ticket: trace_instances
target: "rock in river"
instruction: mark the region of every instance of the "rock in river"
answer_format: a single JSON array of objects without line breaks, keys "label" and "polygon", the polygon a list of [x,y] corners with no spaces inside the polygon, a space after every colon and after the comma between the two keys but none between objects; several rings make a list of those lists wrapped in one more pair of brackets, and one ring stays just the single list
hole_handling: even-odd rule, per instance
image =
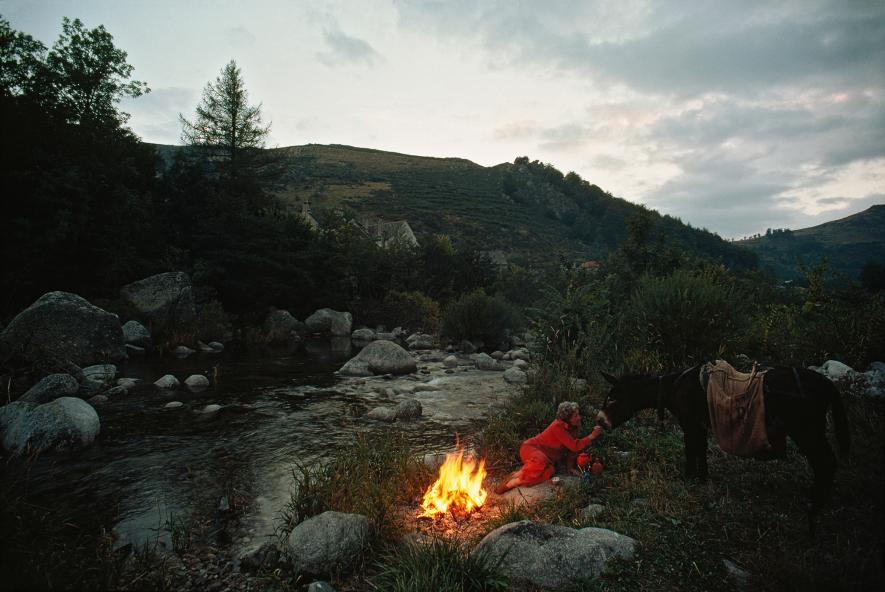
[{"label": "rock in river", "polygon": [[355,357],[350,360],[339,370],[340,374],[350,376],[366,376],[386,374],[407,374],[417,371],[417,365],[415,359],[402,347],[390,341],[382,340],[377,340],[372,342],[360,351]]},{"label": "rock in river", "polygon": [[4,448],[12,452],[22,451],[29,446],[37,450],[60,449],[72,449],[86,446],[92,443],[100,432],[100,421],[95,409],[87,402],[75,397],[61,397],[51,402],[40,405],[32,405],[28,403],[16,402],[0,408],[0,431]]},{"label": "rock in river", "polygon": [[45,294],[16,316],[0,334],[0,341],[12,352],[31,362],[61,365],[69,362],[80,366],[111,360],[120,360],[126,358],[121,327],[118,316],[93,305],[76,294],[58,291]]}]

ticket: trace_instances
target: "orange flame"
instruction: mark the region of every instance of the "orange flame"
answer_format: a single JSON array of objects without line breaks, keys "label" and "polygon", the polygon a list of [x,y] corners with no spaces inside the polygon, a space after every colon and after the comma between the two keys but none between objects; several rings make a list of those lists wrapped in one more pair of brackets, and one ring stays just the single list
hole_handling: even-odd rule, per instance
[{"label": "orange flame", "polygon": [[470,512],[480,507],[484,504],[488,494],[483,487],[483,482],[486,476],[485,461],[481,460],[478,464],[471,458],[465,458],[463,450],[459,448],[456,452],[447,454],[446,459],[439,471],[439,477],[425,492],[419,517],[433,517],[437,515],[446,513],[450,507],[465,512]]}]

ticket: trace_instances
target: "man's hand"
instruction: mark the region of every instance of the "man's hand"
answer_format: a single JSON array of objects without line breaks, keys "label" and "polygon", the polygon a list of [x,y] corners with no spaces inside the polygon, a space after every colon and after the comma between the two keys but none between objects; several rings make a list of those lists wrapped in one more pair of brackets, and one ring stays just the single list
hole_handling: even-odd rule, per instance
[{"label": "man's hand", "polygon": [[596,440],[598,437],[602,435],[603,430],[602,426],[598,425],[596,426],[595,426],[591,432],[590,437],[591,442]]}]

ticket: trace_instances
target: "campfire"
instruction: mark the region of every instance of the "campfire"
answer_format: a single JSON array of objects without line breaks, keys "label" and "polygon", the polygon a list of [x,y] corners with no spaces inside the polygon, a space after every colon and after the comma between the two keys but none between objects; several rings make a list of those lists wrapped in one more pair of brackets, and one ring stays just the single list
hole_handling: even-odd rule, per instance
[{"label": "campfire", "polygon": [[456,514],[466,515],[480,508],[486,500],[488,493],[483,487],[483,482],[486,476],[485,461],[481,460],[478,464],[470,457],[465,457],[464,450],[460,448],[456,451],[446,455],[445,461],[440,468],[438,478],[425,492],[419,516],[433,518],[446,514],[450,511]]}]

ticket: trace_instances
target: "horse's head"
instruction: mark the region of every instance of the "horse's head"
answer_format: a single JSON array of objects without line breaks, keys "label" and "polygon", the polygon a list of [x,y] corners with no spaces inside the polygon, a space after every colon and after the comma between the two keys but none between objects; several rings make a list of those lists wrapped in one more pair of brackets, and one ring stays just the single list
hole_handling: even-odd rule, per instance
[{"label": "horse's head", "polygon": [[646,406],[636,391],[638,384],[633,384],[634,380],[630,377],[618,378],[602,371],[603,376],[612,386],[606,397],[601,409],[597,415],[596,423],[608,429],[616,427],[632,417],[639,410]]}]

